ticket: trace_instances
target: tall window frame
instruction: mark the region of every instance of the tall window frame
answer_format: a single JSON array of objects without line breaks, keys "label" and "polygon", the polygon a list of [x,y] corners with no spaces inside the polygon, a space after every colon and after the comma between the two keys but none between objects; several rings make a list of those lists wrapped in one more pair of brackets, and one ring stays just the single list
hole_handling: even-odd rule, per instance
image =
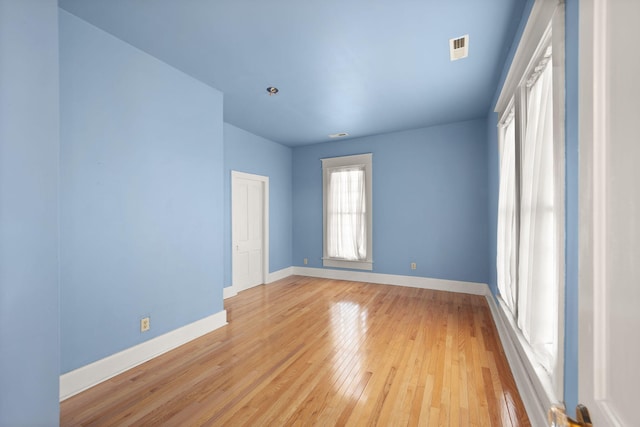
[{"label": "tall window frame", "polygon": [[[498,300],[508,324],[511,328],[510,333],[535,389],[540,409],[544,410],[552,404],[563,401],[564,387],[564,305],[565,283],[565,153],[564,14],[564,2],[555,0],[536,0],[500,95],[495,110],[498,114],[498,130],[501,173],[500,180],[497,269],[499,294]],[[526,245],[528,223],[523,224],[523,219],[528,213],[526,188],[527,172],[527,139],[532,137],[527,133],[530,119],[528,108],[530,94],[540,76],[546,69],[551,75],[552,122],[552,165],[547,174],[553,184],[552,205],[553,226],[549,235],[553,236],[554,253],[555,257],[548,271],[556,287],[549,307],[544,307],[553,324],[546,329],[554,341],[550,358],[531,335],[525,317],[530,315],[522,305],[536,289],[525,286],[531,257]],[[511,222],[505,221],[513,211],[516,215]],[[504,167],[513,163],[513,175],[510,169]],[[508,203],[509,197],[514,197],[513,203]],[[510,179],[514,187],[507,185]]]},{"label": "tall window frame", "polygon": [[[372,231],[373,227],[372,202],[372,187],[373,183],[372,174],[372,153],[361,154],[321,159],[323,174],[323,266],[351,269],[366,270],[373,270],[373,246]],[[331,219],[340,216],[352,218],[358,216],[357,227],[351,225],[352,221],[346,221],[342,226],[338,220],[338,227],[344,227],[343,231],[338,229],[338,235],[344,232],[354,236],[354,228],[358,228],[357,243],[347,236],[348,246],[357,246],[356,249],[343,251],[334,249],[342,243],[335,244],[335,233],[336,222]],[[357,199],[340,205],[348,207],[336,208],[332,207],[340,204],[331,202],[338,196],[335,191],[347,191],[351,193],[355,192],[353,183],[348,184],[342,179],[343,184],[337,186],[331,184],[338,175],[346,176],[347,181],[361,175],[365,181],[360,185],[355,185],[358,189]],[[357,205],[358,215],[354,211],[353,204]]]}]

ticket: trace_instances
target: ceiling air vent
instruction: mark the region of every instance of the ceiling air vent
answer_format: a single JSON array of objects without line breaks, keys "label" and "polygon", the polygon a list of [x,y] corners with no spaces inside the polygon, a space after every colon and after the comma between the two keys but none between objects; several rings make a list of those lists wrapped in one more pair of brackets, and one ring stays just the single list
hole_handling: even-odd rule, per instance
[{"label": "ceiling air vent", "polygon": [[347,132],[339,132],[341,133],[336,133],[328,135],[330,139],[331,138],[340,138],[345,137],[349,135]]},{"label": "ceiling air vent", "polygon": [[459,38],[449,39],[450,49],[450,57],[451,61],[453,61],[467,57],[468,55],[469,35],[465,35]]}]

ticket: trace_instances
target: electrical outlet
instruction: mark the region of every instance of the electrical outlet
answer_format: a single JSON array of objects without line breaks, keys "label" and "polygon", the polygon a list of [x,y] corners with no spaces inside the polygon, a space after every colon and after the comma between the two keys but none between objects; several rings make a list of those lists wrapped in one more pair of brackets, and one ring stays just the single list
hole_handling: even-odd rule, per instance
[{"label": "electrical outlet", "polygon": [[307,265],[308,263],[308,258],[304,258],[303,261],[304,265]]},{"label": "electrical outlet", "polygon": [[150,317],[145,317],[140,320],[140,330],[141,332],[145,332],[149,330],[150,328]]},{"label": "electrical outlet", "polygon": [[414,262],[412,262],[410,266],[412,270],[416,270],[417,266],[418,265]]}]

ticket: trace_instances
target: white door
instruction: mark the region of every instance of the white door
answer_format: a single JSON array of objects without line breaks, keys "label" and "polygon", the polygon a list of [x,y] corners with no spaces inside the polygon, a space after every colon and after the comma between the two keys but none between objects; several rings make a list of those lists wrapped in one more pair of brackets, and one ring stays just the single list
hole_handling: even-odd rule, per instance
[{"label": "white door", "polygon": [[232,271],[233,287],[239,291],[264,283],[265,279],[265,268],[268,264],[266,257],[266,231],[268,222],[265,218],[268,211],[268,178],[232,171]]},{"label": "white door", "polygon": [[640,37],[640,0],[586,0],[580,2],[580,274],[579,301],[580,318],[579,345],[579,399],[590,411],[594,426],[640,426],[638,407],[640,376],[640,93],[640,55],[629,44]]}]

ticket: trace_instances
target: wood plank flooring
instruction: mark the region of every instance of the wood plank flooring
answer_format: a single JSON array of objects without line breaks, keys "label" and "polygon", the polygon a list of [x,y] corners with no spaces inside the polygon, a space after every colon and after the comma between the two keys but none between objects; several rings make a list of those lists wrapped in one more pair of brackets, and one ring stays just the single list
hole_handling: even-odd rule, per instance
[{"label": "wood plank flooring", "polygon": [[454,426],[530,426],[502,348],[485,299],[479,296],[411,288],[292,276],[272,284],[253,288],[224,301],[230,324],[64,401],[61,405],[61,426],[290,426],[323,425],[402,426],[409,425]]}]

